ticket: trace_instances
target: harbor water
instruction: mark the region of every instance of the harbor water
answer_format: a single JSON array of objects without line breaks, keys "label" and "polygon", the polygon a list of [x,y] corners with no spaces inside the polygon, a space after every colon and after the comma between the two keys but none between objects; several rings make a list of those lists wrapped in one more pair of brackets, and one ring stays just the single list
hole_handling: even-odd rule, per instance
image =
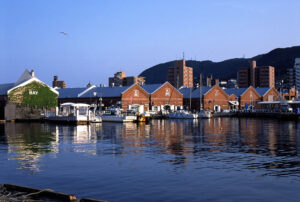
[{"label": "harbor water", "polygon": [[59,192],[63,192],[76,195],[80,198],[86,197],[114,201],[287,201],[299,201],[300,195],[300,122],[271,119],[236,118],[214,118],[206,120],[152,120],[149,124],[119,123],[104,123],[78,126],[49,124],[45,123],[10,123],[0,124],[0,184],[7,183],[33,187],[42,189],[49,188]]}]

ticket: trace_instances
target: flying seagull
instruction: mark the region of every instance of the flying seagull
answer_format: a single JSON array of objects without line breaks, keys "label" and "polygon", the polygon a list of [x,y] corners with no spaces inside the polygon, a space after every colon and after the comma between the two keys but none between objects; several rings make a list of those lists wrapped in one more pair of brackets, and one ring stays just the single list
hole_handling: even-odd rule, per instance
[{"label": "flying seagull", "polygon": [[62,34],[66,36],[68,34],[65,32],[59,32]]}]

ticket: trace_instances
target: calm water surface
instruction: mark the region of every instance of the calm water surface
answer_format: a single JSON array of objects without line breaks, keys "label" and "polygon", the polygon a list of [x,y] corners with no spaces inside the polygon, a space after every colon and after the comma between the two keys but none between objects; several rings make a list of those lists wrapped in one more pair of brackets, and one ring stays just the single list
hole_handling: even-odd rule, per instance
[{"label": "calm water surface", "polygon": [[72,193],[80,197],[88,197],[114,201],[300,201],[300,122],[281,122],[277,120],[222,118],[216,118],[209,120],[188,120],[184,121],[156,120],[147,125],[106,123],[88,126],[70,126],[33,123],[8,123],[0,125],[0,184],[10,183],[41,188],[50,188],[61,192]]}]

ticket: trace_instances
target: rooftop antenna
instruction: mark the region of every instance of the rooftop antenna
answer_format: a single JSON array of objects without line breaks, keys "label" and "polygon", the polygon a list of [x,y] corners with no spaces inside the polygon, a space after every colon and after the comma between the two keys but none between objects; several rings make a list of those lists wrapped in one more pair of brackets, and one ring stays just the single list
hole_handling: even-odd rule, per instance
[{"label": "rooftop antenna", "polygon": [[185,57],[184,55],[184,51],[183,53],[183,61]]}]

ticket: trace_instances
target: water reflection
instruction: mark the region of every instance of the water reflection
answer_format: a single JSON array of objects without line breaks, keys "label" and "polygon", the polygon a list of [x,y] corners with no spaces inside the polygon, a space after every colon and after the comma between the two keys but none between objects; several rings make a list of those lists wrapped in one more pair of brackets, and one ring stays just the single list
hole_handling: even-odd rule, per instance
[{"label": "water reflection", "polygon": [[34,171],[39,171],[39,161],[44,154],[48,153],[52,153],[54,154],[58,152],[58,146],[56,134],[54,130],[48,125],[36,123],[30,123],[32,124],[24,123],[7,123],[1,127],[1,144],[7,144],[8,146],[7,151],[10,155],[8,160],[17,160],[20,164],[20,169],[24,169]]},{"label": "water reflection", "polygon": [[[7,145],[7,151],[9,155],[9,160],[17,160],[22,170],[40,171],[41,160],[47,155],[55,158],[57,153],[72,152],[82,152],[90,155],[109,156],[120,156],[125,159],[130,155],[140,154],[148,158],[153,158],[175,166],[181,165],[190,166],[198,170],[202,166],[217,168],[217,162],[222,162],[231,169],[264,169],[266,175],[298,175],[300,171],[299,151],[300,126],[298,122],[280,122],[276,120],[224,118],[217,118],[206,120],[154,120],[149,124],[124,124],[106,123],[84,126],[53,125],[36,123],[8,123],[0,126],[0,145]],[[200,161],[207,164],[199,164]]]}]

